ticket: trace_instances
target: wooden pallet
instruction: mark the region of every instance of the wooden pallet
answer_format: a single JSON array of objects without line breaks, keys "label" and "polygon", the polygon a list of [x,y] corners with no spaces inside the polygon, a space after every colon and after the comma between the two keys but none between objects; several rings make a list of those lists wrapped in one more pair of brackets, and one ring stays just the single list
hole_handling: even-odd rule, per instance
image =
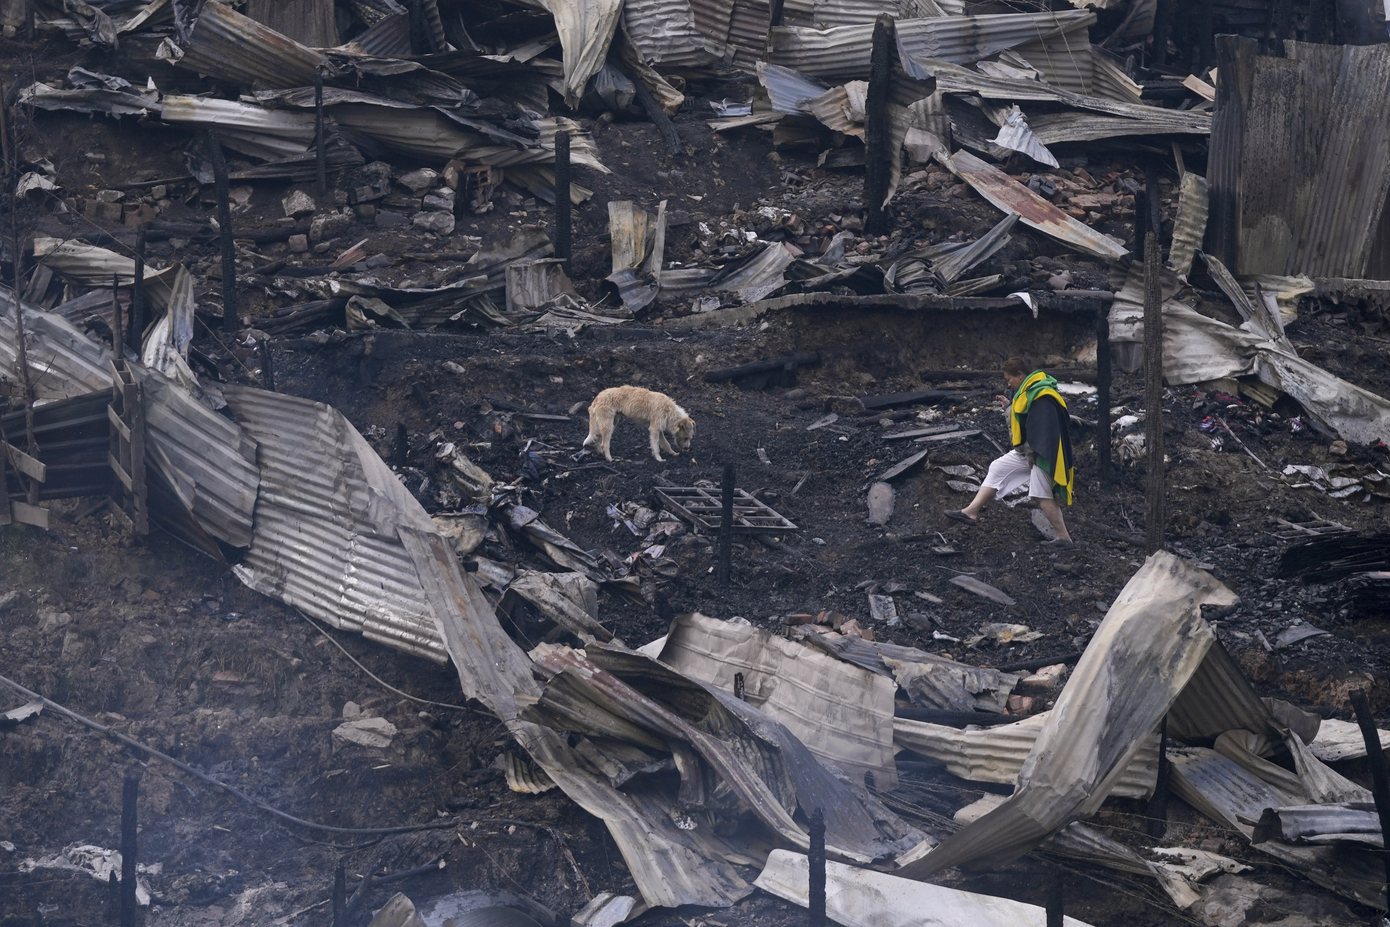
[{"label": "wooden pallet", "polygon": [[[722,521],[722,497],[720,489],[699,487],[662,487],[655,490],[656,494],[669,509],[695,526],[713,533],[719,533]],[[733,533],[749,534],[800,531],[799,527],[767,505],[743,490],[734,490]]]}]

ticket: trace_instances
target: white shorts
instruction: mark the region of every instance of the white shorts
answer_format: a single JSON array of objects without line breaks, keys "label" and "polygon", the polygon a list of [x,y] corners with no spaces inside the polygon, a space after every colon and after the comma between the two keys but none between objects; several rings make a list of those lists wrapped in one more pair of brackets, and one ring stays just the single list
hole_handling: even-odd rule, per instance
[{"label": "white shorts", "polygon": [[997,495],[1002,497],[1027,484],[1029,488],[1029,497],[1036,499],[1053,499],[1052,476],[1040,467],[1031,466],[1025,453],[1019,449],[1013,449],[991,463],[982,485],[996,490]]}]

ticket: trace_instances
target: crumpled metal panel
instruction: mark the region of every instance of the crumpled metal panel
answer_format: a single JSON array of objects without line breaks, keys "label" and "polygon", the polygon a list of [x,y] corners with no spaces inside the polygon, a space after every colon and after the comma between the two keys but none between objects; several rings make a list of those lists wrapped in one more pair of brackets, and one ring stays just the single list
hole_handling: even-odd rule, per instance
[{"label": "crumpled metal panel", "polygon": [[659,659],[679,672],[733,693],[735,673],[743,673],[745,700],[785,726],[824,763],[834,764],[856,778],[872,772],[877,789],[890,791],[897,786],[897,772],[893,757],[892,704],[897,685],[888,679],[758,629],[693,613],[676,618]]},{"label": "crumpled metal panel", "polygon": [[988,857],[998,862],[1016,857],[1069,823],[1095,812],[1123,775],[1145,738],[1150,735],[1193,675],[1216,637],[1201,615],[1201,604],[1230,605],[1238,599],[1211,575],[1164,551],[1151,555],[1116,598],[1054,706],[1019,775],[1015,792],[1003,805],[943,841],[936,849],[900,870],[903,875],[922,880],[942,870]]},{"label": "crumpled metal panel", "polygon": [[1168,262],[1175,273],[1185,278],[1190,271],[1195,251],[1201,246],[1207,223],[1209,207],[1209,190],[1206,178],[1187,170],[1181,178],[1177,215],[1175,220]]},{"label": "crumpled metal panel", "polygon": [[312,115],[281,109],[273,110],[260,106],[232,101],[180,95],[167,95],[163,101],[162,121],[222,129],[230,128],[291,139],[308,145],[315,137],[315,120]]},{"label": "crumpled metal panel", "polygon": [[720,42],[710,38],[696,27],[695,14],[690,0],[627,0],[623,6],[622,27],[643,60],[648,63],[661,66],[663,70],[705,68],[725,57],[727,33]]},{"label": "crumpled metal panel", "polygon": [[291,87],[313,85],[318,68],[326,66],[328,60],[321,52],[304,46],[215,0],[208,0],[189,29],[189,36],[181,46],[166,42],[165,48],[175,64],[215,78],[248,87]]},{"label": "crumpled metal panel", "polygon": [[[951,774],[970,781],[1014,785],[1020,770],[1048,719],[1048,711],[1014,723],[975,730],[960,730],[951,727],[899,718],[894,719],[894,738],[897,745],[944,764]],[[1121,797],[1148,798],[1154,793],[1158,771],[1158,737],[1156,733],[1144,737],[1139,749],[1110,794]]]},{"label": "crumpled metal panel", "polygon": [[623,8],[623,0],[530,0],[534,4],[552,13],[562,47],[564,67],[563,90],[562,94],[571,108],[576,108],[590,78],[602,69]]},{"label": "crumpled metal panel", "polygon": [[140,379],[147,426],[147,464],[160,470],[183,504],[205,532],[234,547],[245,548],[252,543],[253,515],[260,475],[256,462],[256,441],[233,422],[194,399],[186,390],[154,371],[141,371]]},{"label": "crumpled metal panel", "polygon": [[[1067,11],[1055,13],[1008,14],[975,16],[953,16],[898,20],[896,24],[900,53],[923,59],[938,59],[962,65],[1057,33],[1088,26],[1095,21],[1095,14],[1087,11]],[[819,30],[783,26],[772,30],[768,60],[812,76],[843,80],[868,78],[874,23]]]},{"label": "crumpled metal panel", "polygon": [[952,155],[951,161],[956,171],[987,200],[1006,213],[1017,213],[1024,224],[1050,235],[1087,252],[1107,260],[1117,260],[1129,252],[1120,242],[1079,222],[1010,177],[1001,170],[962,150]]},{"label": "crumpled metal panel", "polygon": [[61,399],[79,396],[111,387],[110,349],[86,336],[61,316],[20,302],[13,290],[0,284],[0,368],[7,372],[18,371],[18,347],[16,306],[23,305],[26,357],[30,378],[39,399]]},{"label": "crumpled metal panel", "polygon": [[383,505],[393,487],[369,479],[369,467],[375,464],[360,452],[371,449],[339,412],[323,404],[247,387],[231,387],[224,394],[240,425],[259,444],[260,488],[254,512],[254,536],[243,562],[233,569],[249,587],[280,600],[338,628],[357,631],[374,640],[441,662],[445,660],[443,644],[411,556],[398,538],[391,511]]}]

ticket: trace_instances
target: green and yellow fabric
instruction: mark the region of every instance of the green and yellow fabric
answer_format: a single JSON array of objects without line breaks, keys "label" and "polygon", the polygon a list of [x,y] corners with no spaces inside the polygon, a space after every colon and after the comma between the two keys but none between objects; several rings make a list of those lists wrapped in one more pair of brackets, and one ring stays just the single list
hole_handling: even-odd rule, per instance
[{"label": "green and yellow fabric", "polygon": [[[1065,401],[1057,389],[1057,380],[1039,369],[1024,379],[1012,400],[1010,417],[1011,441],[1015,448],[1027,443],[1034,453],[1036,464],[1051,475],[1055,487],[1062,487],[1067,505],[1072,504],[1072,493],[1074,482],[1074,465],[1068,426],[1069,418]],[[1042,403],[1036,415],[1028,415],[1041,399]],[[1056,407],[1043,409],[1054,402]]]}]

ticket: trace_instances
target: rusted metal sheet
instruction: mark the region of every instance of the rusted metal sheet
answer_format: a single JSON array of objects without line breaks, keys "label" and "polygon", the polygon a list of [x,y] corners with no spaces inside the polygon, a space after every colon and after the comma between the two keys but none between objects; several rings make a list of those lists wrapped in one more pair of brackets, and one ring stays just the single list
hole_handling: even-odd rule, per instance
[{"label": "rusted metal sheet", "polygon": [[222,80],[248,87],[292,87],[312,85],[318,68],[328,65],[327,59],[320,51],[304,46],[215,0],[208,0],[189,27],[187,38],[180,42],[170,39],[161,48],[161,55],[179,66]]},{"label": "rusted metal sheet", "polygon": [[1021,769],[1014,794],[998,808],[948,838],[926,856],[900,870],[906,876],[923,880],[942,870],[988,857],[999,862],[1027,851],[1065,825],[1095,812],[1123,775],[1142,743],[1155,729],[1201,663],[1216,635],[1201,615],[1201,604],[1230,605],[1237,598],[1215,578],[1166,552],[1152,554],[1117,597],[1057,701]]},{"label": "rusted metal sheet", "polygon": [[985,198],[1004,212],[1017,214],[1023,223],[1087,252],[1107,260],[1117,260],[1129,252],[1118,240],[1102,234],[1079,222],[1011,178],[1001,170],[964,151],[957,151],[950,160],[961,176]]},{"label": "rusted metal sheet", "polygon": [[157,373],[146,371],[140,376],[147,429],[146,465],[160,472],[181,503],[204,531],[233,547],[248,548],[252,540],[254,511],[260,474],[256,462],[256,441],[235,424],[192,397],[186,390]]},{"label": "rusted metal sheet", "polygon": [[1201,246],[1208,219],[1209,188],[1206,178],[1189,171],[1184,173],[1181,179],[1177,215],[1175,219],[1168,261],[1169,265],[1176,274],[1185,278],[1190,271],[1195,251]]}]

